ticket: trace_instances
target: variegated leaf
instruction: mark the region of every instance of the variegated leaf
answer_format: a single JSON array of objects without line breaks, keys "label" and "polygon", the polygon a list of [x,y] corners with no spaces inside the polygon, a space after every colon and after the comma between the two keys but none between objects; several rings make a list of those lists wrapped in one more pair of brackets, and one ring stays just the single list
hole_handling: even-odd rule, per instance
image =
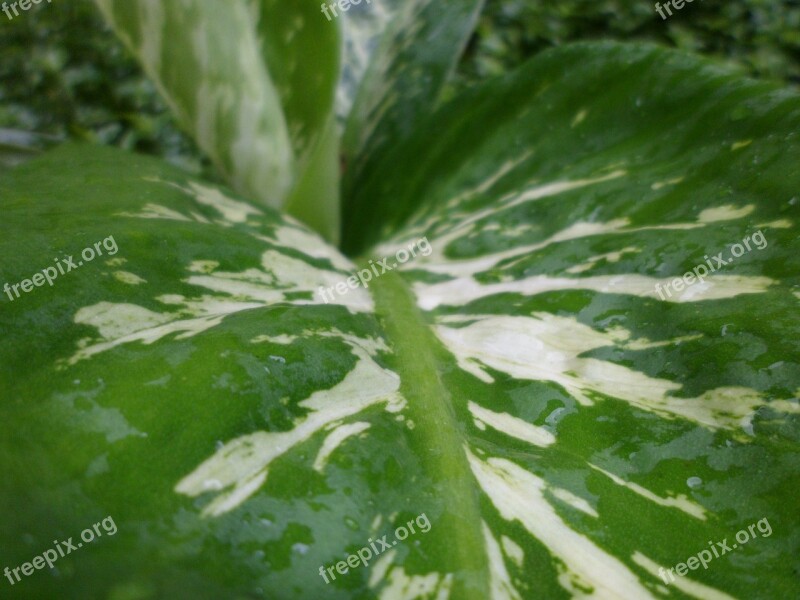
[{"label": "variegated leaf", "polygon": [[[193,135],[198,143],[238,190],[273,207],[283,207],[293,189],[308,184],[308,170],[338,162],[336,145],[324,140],[332,126],[333,104],[339,61],[339,30],[319,17],[315,5],[267,0],[234,0],[226,3],[207,0],[95,0],[106,17],[158,87],[183,127]],[[337,177],[314,188],[317,204],[335,214],[338,206]],[[325,234],[332,236],[338,227],[337,222],[318,225]],[[309,212],[302,200],[300,212]]]},{"label": "variegated leaf", "polygon": [[[375,41],[361,34],[354,43],[350,34],[355,28],[357,35],[362,33],[357,27],[366,20],[357,16],[345,20],[346,51],[353,46],[358,49],[349,52],[358,59],[344,74],[342,86],[353,80],[359,81],[357,94],[347,122],[343,140],[343,152],[348,164],[344,187],[345,195],[344,220],[349,219],[348,193],[362,184],[362,173],[368,172],[371,161],[402,141],[406,135],[417,127],[418,121],[435,107],[443,87],[462,52],[474,28],[484,0],[452,0],[445,2],[430,0],[412,0],[395,7],[385,31]],[[356,79],[365,46],[373,48],[361,80]],[[394,3],[388,0],[376,3],[375,10],[380,10]]]},{"label": "variegated leaf", "polygon": [[[359,5],[353,6],[346,12],[339,14],[341,22],[343,43],[342,48],[342,70],[336,97],[336,113],[342,130],[350,115],[357,93],[371,60],[380,43],[381,36],[388,30],[390,21],[400,6],[400,0],[363,0]],[[326,2],[325,7],[331,6]]]},{"label": "variegated leaf", "polygon": [[[3,485],[0,503],[13,517],[0,524],[0,563],[15,567],[51,546],[54,538],[65,540],[110,514],[119,531],[61,559],[56,570],[28,578],[11,591],[19,597],[175,598],[314,597],[326,589],[314,562],[338,553],[343,545],[359,543],[375,518],[371,454],[356,435],[369,427],[388,433],[380,446],[404,463],[415,459],[405,437],[398,376],[386,367],[384,356],[390,352],[373,316],[374,302],[365,290],[355,290],[330,306],[315,296],[318,286],[336,284],[355,267],[301,224],[195,180],[158,161],[104,149],[67,146],[16,169],[0,180],[0,196],[3,200],[3,280],[13,284],[49,267],[57,267],[52,287],[12,288],[0,307],[0,329],[4,342],[0,364]],[[417,503],[388,487],[380,504],[394,511],[417,509]],[[361,470],[344,488],[327,481],[346,474],[352,462]],[[214,457],[230,453],[238,466],[216,471]],[[366,589],[367,570],[353,582]]]},{"label": "variegated leaf", "polygon": [[[482,523],[482,559],[489,563],[491,598],[792,597],[800,591],[797,537],[800,519],[793,491],[798,484],[800,425],[800,244],[798,237],[800,174],[800,95],[747,80],[695,58],[654,48],[591,43],[550,52],[499,84],[488,85],[442,109],[404,146],[391,153],[358,192],[360,212],[351,225],[351,234],[385,239],[367,254],[387,257],[406,240],[427,237],[433,249],[376,284],[376,310],[397,327],[388,329],[396,355],[406,353],[418,368],[398,368],[408,406],[425,405],[448,447],[458,443],[447,494],[470,499],[459,511],[468,523]],[[712,548],[713,562],[682,577],[660,572]],[[716,557],[717,543],[726,540],[732,554]],[[431,131],[448,132],[432,145]],[[393,223],[404,223],[387,237]]]},{"label": "variegated leaf", "polygon": [[[0,306],[3,450],[1,503],[15,518],[0,525],[2,564],[17,565],[110,514],[120,530],[61,560],[58,574],[35,573],[12,590],[33,597],[352,598],[771,598],[797,595],[798,341],[797,161],[800,102],[797,94],[743,81],[695,59],[659,50],[596,44],[552,51],[506,81],[459,98],[376,165],[357,198],[367,224],[385,236],[354,265],[300,225],[153,161],[104,150],[69,147],[27,164],[2,179],[4,279],[12,283],[113,234],[118,250]],[[751,247],[729,265],[662,300],[658,287],[746,239]],[[667,584],[658,573],[750,527],[757,532],[738,548]],[[389,542],[377,558],[327,582],[321,573],[386,535]],[[325,303],[319,287],[335,287],[357,269],[377,272],[380,256],[392,270]],[[395,544],[392,533],[424,513],[431,527]],[[397,252],[425,235],[432,246],[401,266]],[[431,122],[448,135],[431,144]],[[352,247],[373,241],[366,229]],[[368,194],[383,208],[369,209]]]}]

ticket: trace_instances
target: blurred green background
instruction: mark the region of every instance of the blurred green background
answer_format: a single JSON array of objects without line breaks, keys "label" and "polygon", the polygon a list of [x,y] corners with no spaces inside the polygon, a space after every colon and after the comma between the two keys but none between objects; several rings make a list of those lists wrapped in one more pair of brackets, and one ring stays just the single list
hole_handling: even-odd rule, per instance
[{"label": "blurred green background", "polygon": [[[194,172],[213,177],[213,171],[190,139],[182,134],[154,89],[103,22],[90,0],[58,0],[51,4],[42,3],[9,22],[0,12],[0,128],[19,130],[0,134],[0,153],[6,163],[19,157],[25,147],[72,137],[162,156]],[[696,0],[664,21],[655,11],[652,0],[489,0],[477,30],[460,65],[450,95],[477,81],[509,71],[545,48],[578,40],[603,39],[651,41],[708,54],[738,65],[754,76],[800,84],[800,0]],[[31,139],[20,131],[44,134]]]}]

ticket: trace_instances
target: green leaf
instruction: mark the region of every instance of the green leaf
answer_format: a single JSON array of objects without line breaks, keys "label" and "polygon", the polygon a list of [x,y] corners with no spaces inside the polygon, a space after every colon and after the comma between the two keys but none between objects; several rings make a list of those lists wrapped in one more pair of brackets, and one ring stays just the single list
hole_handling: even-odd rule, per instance
[{"label": "green leaf", "polygon": [[338,47],[340,43],[339,28],[334,24],[327,23],[320,15],[316,4],[307,2],[292,3],[279,0],[250,0],[250,9],[258,14],[257,27],[266,65],[281,98],[295,153],[302,162],[306,162],[324,133],[332,112],[339,68],[340,51]]},{"label": "green leaf", "polygon": [[[196,500],[179,485],[221,446],[244,434],[271,431],[287,446],[282,458],[305,456],[330,434],[322,428],[365,409],[386,427],[395,419],[380,416],[399,380],[376,363],[383,344],[371,313],[372,301],[364,290],[353,290],[340,304],[327,306],[313,297],[318,286],[338,283],[354,266],[302,225],[267,208],[258,208],[160,162],[103,148],[64,146],[7,174],[0,184],[3,201],[3,283],[16,284],[51,266],[56,279],[27,293],[19,286],[3,296],[0,319],[4,342],[0,364],[3,485],[0,505],[20,518],[4,519],[0,531],[2,564],[16,566],[51,547],[52,539],[66,540],[110,514],[120,531],[85,547],[58,563],[59,576],[41,572],[16,585],[32,597],[101,597],[165,597],[224,598],[251,596],[256,588],[278,590],[286,584],[286,568],[294,555],[306,563],[319,557],[291,550],[300,543],[311,545],[309,525],[330,528],[327,555],[348,536],[359,541],[367,524],[344,503],[345,490],[332,491],[331,507],[305,523],[289,524],[295,494],[324,493],[325,482],[297,479],[288,463],[270,465],[270,483],[287,482],[286,497],[270,499],[245,520],[224,508],[247,498],[233,472],[218,475],[228,489]],[[369,386],[338,408],[336,390],[318,410],[309,399],[315,392],[336,388],[358,366],[351,378]],[[295,571],[290,589],[323,590],[316,566]],[[371,480],[365,476],[358,493],[366,500]],[[305,431],[293,433],[295,421],[313,421]],[[351,514],[360,520],[348,530],[343,519]],[[103,255],[88,260],[97,241]]]},{"label": "green leaf", "polygon": [[[278,0],[250,0],[256,9],[260,9],[260,17],[257,23],[268,69],[281,97],[295,154],[298,159],[298,174],[294,187],[283,208],[289,213],[321,233],[331,242],[338,243],[340,230],[339,172],[339,137],[335,127],[334,105],[339,65],[340,43],[339,28],[325,21],[320,15],[315,3]],[[268,138],[260,142],[270,143]]]},{"label": "green leaf", "polygon": [[[358,87],[343,139],[343,152],[347,160],[347,176],[344,187],[346,197],[358,185],[362,171],[367,170],[372,157],[399,143],[417,125],[417,121],[435,106],[442,89],[462,52],[474,28],[484,0],[452,0],[445,3],[426,0],[415,0],[404,3],[395,9],[386,29],[377,41],[372,42],[375,46]],[[350,207],[345,205],[345,220]],[[351,53],[359,56],[358,50]]]},{"label": "green leaf", "polygon": [[[353,6],[347,11],[338,15],[342,30],[342,70],[337,90],[336,111],[339,122],[344,125],[350,115],[357,93],[376,49],[380,44],[381,37],[388,29],[392,18],[401,5],[400,0],[373,0],[369,2],[363,1],[360,6]],[[324,3],[330,15],[330,4]]]},{"label": "green leaf", "polygon": [[[566,49],[547,52],[513,74],[472,89],[421,122],[410,142],[387,149],[372,159],[372,165],[346,199],[343,238],[344,251],[352,255],[384,240],[416,211],[432,203],[430,192],[447,195],[456,183],[469,188],[495,162],[510,170],[523,159],[526,176],[553,180],[564,174],[594,173],[622,161],[630,161],[632,152],[657,175],[668,174],[672,164],[691,155],[690,168],[701,181],[698,202],[719,187],[718,179],[740,180],[754,193],[774,194],[774,178],[789,182],[774,170],[762,177],[762,168],[772,166],[772,157],[785,154],[784,144],[797,143],[790,127],[782,137],[777,125],[786,112],[794,109],[795,95],[773,84],[744,79],[738,73],[684,53],[664,51],[653,45],[573,44]],[[746,153],[729,153],[731,145],[744,140],[753,140]],[[739,172],[729,170],[729,156],[744,157]],[[617,200],[622,215],[628,215],[627,196]],[[662,186],[662,196],[675,186]]]},{"label": "green leaf", "polygon": [[[237,0],[225,3],[196,0],[179,3],[164,3],[147,0],[97,0],[98,6],[156,84],[184,128],[191,133],[238,191],[273,208],[285,206],[291,194],[293,204],[302,206],[310,201],[297,189],[312,190],[322,214],[335,215],[338,211],[338,178],[316,186],[313,171],[339,161],[336,145],[325,141],[330,126],[339,61],[339,30],[321,19],[313,5],[272,0]],[[314,223],[321,232],[332,238],[338,233],[338,221]],[[312,66],[316,76],[307,76]]]},{"label": "green leaf", "polygon": [[[435,430],[457,431],[472,474],[485,530],[491,585],[513,598],[580,596],[635,598],[666,596],[769,598],[798,593],[797,560],[782,560],[795,552],[798,515],[794,507],[800,427],[799,300],[800,97],[796,92],[750,81],[693,57],[652,47],[589,43],[549,52],[504,80],[486,85],[442,108],[408,142],[385,154],[357,189],[345,239],[353,249],[381,238],[366,256],[390,256],[407,241],[426,236],[434,251],[407,264],[400,279],[388,275],[375,286],[376,303],[395,353],[408,358],[398,370],[409,406],[449,406],[456,422],[432,415]],[[741,547],[666,586],[657,569],[673,567],[724,539]],[[759,523],[756,535],[736,533]],[[692,285],[674,282],[690,272]],[[446,451],[427,453],[433,463]],[[719,268],[717,255],[730,263]]]},{"label": "green leaf", "polygon": [[[162,5],[151,0],[95,0],[125,43],[133,50],[178,117],[237,190],[272,207],[282,207],[336,243],[339,235],[339,129],[335,123],[335,113],[346,124],[343,157],[350,174],[346,188],[352,187],[371,157],[403,139],[420,116],[430,111],[474,27],[483,0],[460,0],[443,4],[420,0],[400,5],[392,0],[376,0],[330,14],[325,3],[323,14],[311,3],[289,3],[276,0],[240,0],[224,5],[206,0],[191,0],[187,5]],[[343,50],[348,60],[339,74],[339,18],[344,25]],[[242,37],[237,48],[226,41]]]},{"label": "green leaf", "polygon": [[[791,597],[797,594],[797,468],[800,425],[798,187],[800,100],[796,92],[753,83],[689,56],[647,47],[594,44],[549,51],[520,72],[454,100],[395,148],[380,154],[354,197],[363,214],[354,248],[379,242],[353,264],[302,226],[153,160],[87,147],[66,147],[26,164],[2,178],[4,280],[13,283],[113,235],[119,253],[99,258],[0,306],[1,469],[0,507],[10,516],[0,526],[2,564],[16,566],[111,514],[119,528],[58,561],[59,576],[36,572],[15,585],[31,597],[194,598],[508,598]],[[719,271],[661,298],[657,290],[721,252],[726,259],[744,239],[751,246]],[[731,551],[667,584],[658,574],[725,540]],[[369,563],[336,574],[335,564],[386,535],[390,547]],[[370,272],[384,256],[392,270],[347,293],[334,292],[357,269]],[[396,529],[419,523],[423,515],[431,527],[398,542]],[[319,567],[333,567],[336,580],[326,584]],[[417,255],[403,264],[399,251],[412,247]],[[326,304],[318,287],[335,288]]]}]

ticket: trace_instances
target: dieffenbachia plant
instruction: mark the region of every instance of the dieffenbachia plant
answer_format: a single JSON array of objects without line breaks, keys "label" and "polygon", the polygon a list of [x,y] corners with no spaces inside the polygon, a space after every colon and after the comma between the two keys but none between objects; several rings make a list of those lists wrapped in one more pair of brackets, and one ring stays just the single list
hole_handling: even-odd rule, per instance
[{"label": "dieffenbachia plant", "polygon": [[[97,0],[102,10],[159,86],[179,118],[239,192],[207,184],[157,160],[101,148],[67,145],[2,175],[2,279],[14,284],[112,235],[118,249],[17,297],[3,294],[0,308],[2,405],[1,567],[16,567],[110,514],[119,529],[12,585],[0,578],[4,598],[378,598],[382,599],[697,598],[780,598],[798,595],[800,253],[800,95],[748,79],[698,58],[654,47],[593,43],[548,51],[516,72],[440,104],[442,86],[473,25],[478,2],[363,3],[330,23],[311,2]],[[323,299],[320,293],[425,236],[432,249],[352,290]],[[320,574],[424,513],[431,526],[344,573]],[[689,284],[674,281],[722,252],[730,263]],[[340,191],[344,254],[308,227],[334,239]],[[714,558],[681,574],[674,566],[713,548]],[[760,242],[732,260],[731,249],[746,238]],[[339,153],[347,157],[345,179],[339,184]],[[750,526],[747,544],[735,536]]]}]

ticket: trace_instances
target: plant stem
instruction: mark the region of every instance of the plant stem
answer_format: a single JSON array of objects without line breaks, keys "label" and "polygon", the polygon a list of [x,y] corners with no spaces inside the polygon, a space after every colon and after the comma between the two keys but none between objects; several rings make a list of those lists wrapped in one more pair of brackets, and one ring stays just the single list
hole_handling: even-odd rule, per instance
[{"label": "plant stem", "polygon": [[415,423],[411,433],[415,444],[419,444],[420,456],[430,457],[424,467],[432,481],[436,482],[445,504],[444,514],[436,526],[446,545],[444,551],[449,557],[448,563],[457,566],[460,575],[454,580],[450,598],[483,600],[490,597],[488,560],[481,529],[482,518],[476,484],[464,451],[465,439],[451,402],[451,397],[440,377],[449,356],[418,309],[413,294],[401,275],[393,272],[384,274],[373,282],[371,289],[376,305],[376,312],[393,349],[393,366],[401,377],[401,392],[408,403],[406,415]]}]

